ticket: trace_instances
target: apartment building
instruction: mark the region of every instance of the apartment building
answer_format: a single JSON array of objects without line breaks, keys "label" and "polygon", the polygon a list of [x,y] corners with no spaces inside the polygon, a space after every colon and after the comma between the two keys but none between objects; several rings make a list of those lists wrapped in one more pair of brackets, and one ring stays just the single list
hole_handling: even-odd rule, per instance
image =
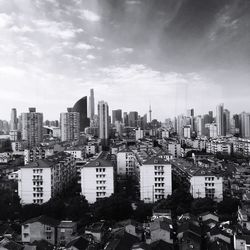
[{"label": "apartment building", "polygon": [[117,153],[117,173],[118,175],[129,176],[134,175],[136,170],[136,165],[138,162],[134,152],[133,152],[130,150],[123,150]]},{"label": "apartment building", "polygon": [[145,202],[149,203],[153,203],[159,200],[167,197],[167,196],[172,194],[172,168],[170,162],[156,156],[154,156],[140,166],[140,199]]},{"label": "apartment building", "polygon": [[44,159],[48,157],[53,155],[54,154],[54,150],[51,148],[37,147],[35,147],[31,149],[25,149],[24,152],[24,164],[26,165],[30,163],[30,162],[34,162],[40,159]]},{"label": "apartment building", "polygon": [[205,197],[213,199],[219,202],[223,199],[223,177],[220,176],[215,174],[210,170],[208,170],[205,168],[201,168],[196,171],[193,174],[190,179],[190,191],[193,197],[196,198],[205,198]]},{"label": "apartment building", "polygon": [[114,192],[114,170],[112,162],[106,159],[102,153],[98,158],[88,163],[81,168],[81,185],[82,195],[87,199],[89,203],[93,203],[100,199],[111,196]]},{"label": "apartment building", "polygon": [[73,156],[65,152],[61,152],[56,154],[45,159],[41,159],[30,163],[20,168],[18,184],[18,193],[22,204],[29,204],[33,203],[37,204],[41,204],[46,202],[64,190],[75,179],[77,174],[75,160]]}]

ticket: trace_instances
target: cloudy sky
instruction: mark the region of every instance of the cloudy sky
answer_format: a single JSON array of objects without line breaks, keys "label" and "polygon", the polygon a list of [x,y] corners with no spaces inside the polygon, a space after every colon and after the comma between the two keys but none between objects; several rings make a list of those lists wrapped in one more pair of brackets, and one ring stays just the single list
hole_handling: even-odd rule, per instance
[{"label": "cloudy sky", "polygon": [[104,100],[108,102],[111,110],[121,108],[125,111],[137,110],[142,114],[147,113],[150,102],[153,110],[153,117],[161,120],[184,112],[188,108],[194,107],[198,115],[215,109],[216,104],[224,102],[226,107],[233,112],[250,111],[250,69],[249,65],[250,51],[250,1],[240,0],[212,0],[208,1],[194,0],[0,0],[0,119],[10,119],[10,108],[16,107],[19,113],[26,111],[28,107],[35,106],[37,110],[44,113],[45,119],[59,119],[59,113],[64,111],[82,97],[89,94],[90,88],[94,88],[96,100]]}]

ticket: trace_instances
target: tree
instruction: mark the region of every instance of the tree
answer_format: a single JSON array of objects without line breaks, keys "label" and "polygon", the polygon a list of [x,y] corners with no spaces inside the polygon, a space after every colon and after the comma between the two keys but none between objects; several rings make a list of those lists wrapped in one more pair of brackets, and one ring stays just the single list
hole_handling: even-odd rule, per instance
[{"label": "tree", "polygon": [[238,199],[230,198],[225,198],[224,200],[219,203],[218,203],[217,207],[217,211],[220,216],[224,220],[234,220],[236,216],[240,203]]},{"label": "tree", "polygon": [[214,212],[216,208],[216,202],[209,198],[198,198],[194,200],[191,205],[191,212],[195,215],[197,215],[206,212]]},{"label": "tree", "polygon": [[126,198],[120,195],[116,194],[109,197],[110,198],[105,198],[96,202],[93,206],[93,211],[94,217],[98,220],[102,219],[107,220],[113,220],[117,221],[127,219],[131,217],[133,213],[133,208],[132,210],[131,202]]},{"label": "tree", "polygon": [[142,203],[137,204],[137,207],[133,214],[133,216],[136,221],[143,222],[147,220],[147,218],[152,216],[153,204],[149,204],[141,202]]}]

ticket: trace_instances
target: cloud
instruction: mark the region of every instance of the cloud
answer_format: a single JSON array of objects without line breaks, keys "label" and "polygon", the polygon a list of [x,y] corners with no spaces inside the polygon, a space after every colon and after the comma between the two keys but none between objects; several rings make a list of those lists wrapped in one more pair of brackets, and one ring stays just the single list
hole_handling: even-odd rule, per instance
[{"label": "cloud", "polygon": [[126,53],[130,54],[134,52],[134,49],[132,48],[122,47],[124,48],[117,48],[112,51],[113,53],[117,54],[121,54]]},{"label": "cloud", "polygon": [[42,19],[38,20],[34,20],[33,22],[35,25],[37,29],[36,28],[37,31],[48,35],[52,37],[56,38],[65,39],[63,40],[71,39],[75,37],[77,33],[80,33],[84,31],[81,29],[75,29],[70,23],[64,22],[59,22]]},{"label": "cloud", "polygon": [[101,20],[101,17],[92,11],[91,11],[87,9],[86,9],[82,11],[81,10],[81,14],[80,16],[84,19],[90,22],[97,22]]},{"label": "cloud", "polygon": [[105,41],[104,38],[96,37],[97,36],[93,37],[94,40],[100,42],[104,42]]},{"label": "cloud", "polygon": [[12,17],[4,13],[0,13],[0,28],[5,28],[9,26],[13,23]]},{"label": "cloud", "polygon": [[92,60],[96,59],[96,57],[94,55],[90,54],[89,53],[86,57],[87,59]]},{"label": "cloud", "polygon": [[80,42],[78,43],[77,43],[75,47],[76,49],[85,50],[89,50],[94,49],[94,46],[84,43]]}]

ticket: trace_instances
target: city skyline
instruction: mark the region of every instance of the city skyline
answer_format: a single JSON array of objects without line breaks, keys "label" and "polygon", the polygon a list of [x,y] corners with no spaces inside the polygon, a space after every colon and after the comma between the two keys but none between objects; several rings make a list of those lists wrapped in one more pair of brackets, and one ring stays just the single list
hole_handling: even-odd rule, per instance
[{"label": "city skyline", "polygon": [[[1,57],[0,68],[1,93],[0,108],[1,119],[9,119],[9,110],[14,107],[22,112],[32,105],[43,112],[46,119],[54,119],[67,107],[82,97],[88,95],[88,89],[95,88],[95,99],[108,101],[111,110],[120,108],[125,111],[136,109],[142,114],[146,113],[151,103],[154,117],[159,120],[174,116],[193,106],[198,113],[203,113],[220,103],[224,103],[233,114],[246,110],[249,105],[249,61],[247,56],[249,36],[244,35],[248,13],[243,12],[244,5],[228,3],[227,9],[224,2],[211,1],[198,4],[193,0],[185,1],[157,1],[153,4],[149,1],[132,0],[116,1],[60,1],[54,0],[12,1],[0,1],[0,28],[1,40],[0,53]],[[196,21],[201,17],[205,20],[201,23]],[[235,15],[241,11],[242,15]]]}]

